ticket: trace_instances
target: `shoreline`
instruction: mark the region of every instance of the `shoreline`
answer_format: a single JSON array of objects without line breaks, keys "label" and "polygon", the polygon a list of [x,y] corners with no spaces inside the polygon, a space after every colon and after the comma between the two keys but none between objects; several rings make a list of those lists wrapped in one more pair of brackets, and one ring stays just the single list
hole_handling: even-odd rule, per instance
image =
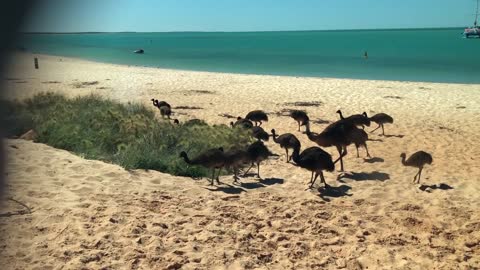
[{"label": "shoreline", "polygon": [[480,83],[472,83],[450,82],[419,81],[403,80],[393,80],[371,79],[348,78],[344,77],[326,77],[298,75],[299,76],[291,75],[260,74],[256,73],[244,73],[238,72],[238,73],[215,71],[194,70],[169,68],[150,66],[134,65],[113,63],[109,62],[104,62],[91,59],[82,58],[78,57],[66,56],[51,54],[38,53],[30,52],[22,52],[14,51],[9,58],[15,58],[15,55],[30,55],[33,57],[37,56],[40,57],[56,57],[64,59],[69,59],[79,61],[109,65],[116,66],[135,67],[140,68],[147,68],[167,71],[190,72],[217,74],[239,75],[252,76],[262,76],[277,77],[314,79],[341,80],[365,81],[382,82],[407,83],[444,84],[467,85],[480,85]]}]

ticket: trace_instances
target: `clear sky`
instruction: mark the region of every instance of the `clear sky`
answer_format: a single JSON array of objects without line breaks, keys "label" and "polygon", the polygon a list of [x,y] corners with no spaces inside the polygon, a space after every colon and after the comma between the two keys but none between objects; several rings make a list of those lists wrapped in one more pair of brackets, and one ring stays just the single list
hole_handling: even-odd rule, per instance
[{"label": "clear sky", "polygon": [[476,0],[43,0],[44,4],[39,6],[24,27],[25,31],[43,32],[120,31],[155,32],[174,31],[259,31],[302,30],[359,29],[394,28],[455,27],[473,25]]}]

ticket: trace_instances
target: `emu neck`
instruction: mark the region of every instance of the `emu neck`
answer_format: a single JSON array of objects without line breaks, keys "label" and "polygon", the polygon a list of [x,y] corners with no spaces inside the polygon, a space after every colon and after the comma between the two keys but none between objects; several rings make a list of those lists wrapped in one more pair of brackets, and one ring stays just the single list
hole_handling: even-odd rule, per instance
[{"label": "emu neck", "polygon": [[292,156],[291,156],[293,161],[298,164],[299,158],[300,147],[296,147],[298,148],[295,148],[292,154]]},{"label": "emu neck", "polygon": [[187,157],[189,156],[186,155],[182,156],[184,160],[187,164],[192,164],[192,161]]},{"label": "emu neck", "polygon": [[315,136],[311,133],[310,128],[310,126],[308,122],[306,125],[306,132],[307,136],[311,141],[315,141]]},{"label": "emu neck", "polygon": [[405,156],[402,156],[401,159],[401,161],[404,166],[408,166],[408,163],[407,165],[405,158],[406,160]]},{"label": "emu neck", "polygon": [[310,131],[309,124],[307,124],[306,129],[306,133],[308,138],[312,141],[316,143],[321,146],[326,147],[332,145],[331,141],[322,133],[315,135]]},{"label": "emu neck", "polygon": [[278,135],[276,133],[272,133],[272,136],[275,143],[280,143],[277,138]]},{"label": "emu neck", "polygon": [[341,120],[345,119],[343,116],[343,115],[341,111],[336,112],[340,115],[340,119],[343,119]]}]

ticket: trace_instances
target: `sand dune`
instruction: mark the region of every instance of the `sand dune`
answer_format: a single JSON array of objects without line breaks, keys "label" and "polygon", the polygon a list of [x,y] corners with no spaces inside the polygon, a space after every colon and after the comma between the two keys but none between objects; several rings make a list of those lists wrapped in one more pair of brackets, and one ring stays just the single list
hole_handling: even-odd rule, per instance
[{"label": "sand dune", "polygon": [[[232,120],[219,115],[245,115],[248,111],[261,108],[270,113],[270,121],[264,125],[267,130],[275,128],[279,134],[291,131],[301,140],[303,147],[315,146],[302,132],[298,132],[296,122],[282,115],[282,111],[291,108],[306,109],[313,120],[312,130],[319,132],[331,121],[337,120],[336,110],[341,108],[344,114],[386,112],[395,118],[394,124],[386,126],[386,137],[371,133],[368,145],[372,159],[365,159],[364,149],[360,149],[360,158],[356,158],[355,150],[352,145],[345,160],[346,172],[325,173],[330,189],[305,190],[311,173],[285,162],[284,151],[272,141],[266,144],[281,157],[267,161],[261,168],[263,181],[252,177],[242,178],[242,186],[232,185],[232,176],[222,176],[222,186],[208,187],[208,181],[173,176],[153,171],[126,171],[115,165],[83,159],[65,151],[22,140],[5,140],[9,156],[7,196],[24,203],[32,209],[31,213],[14,201],[5,200],[0,214],[2,246],[0,253],[8,269],[338,269],[475,269],[480,267],[480,168],[477,160],[480,155],[479,120],[480,85],[472,85],[349,80],[225,74],[169,70],[113,65],[49,56],[40,56],[40,70],[34,70],[30,54],[15,55],[10,74],[3,81],[8,99],[21,99],[42,91],[60,92],[72,96],[95,93],[124,102],[139,101],[148,104],[151,97],[166,100],[174,106],[194,106],[202,109],[174,109],[178,119],[202,118],[211,123],[227,123]],[[424,149],[433,155],[434,163],[423,171],[421,185],[411,184],[417,169],[401,166],[400,152],[412,153]],[[333,148],[326,148],[335,157],[339,156]]]}]

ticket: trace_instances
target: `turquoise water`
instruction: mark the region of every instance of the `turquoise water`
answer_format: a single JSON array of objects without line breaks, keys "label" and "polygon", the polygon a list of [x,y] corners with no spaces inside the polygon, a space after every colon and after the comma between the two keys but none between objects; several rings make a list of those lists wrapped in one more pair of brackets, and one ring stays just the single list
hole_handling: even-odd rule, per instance
[{"label": "turquoise water", "polygon": [[[435,29],[433,30],[385,30],[327,31],[269,32],[239,32],[233,33],[219,32],[133,33],[69,34],[24,34],[18,44],[31,52],[82,58],[101,62],[191,70],[240,73],[366,79],[466,83],[480,83],[480,39],[466,39],[461,37],[462,29]],[[146,50],[144,55],[133,54],[132,51],[139,48]],[[368,51],[368,60],[363,57],[364,51]]]}]

